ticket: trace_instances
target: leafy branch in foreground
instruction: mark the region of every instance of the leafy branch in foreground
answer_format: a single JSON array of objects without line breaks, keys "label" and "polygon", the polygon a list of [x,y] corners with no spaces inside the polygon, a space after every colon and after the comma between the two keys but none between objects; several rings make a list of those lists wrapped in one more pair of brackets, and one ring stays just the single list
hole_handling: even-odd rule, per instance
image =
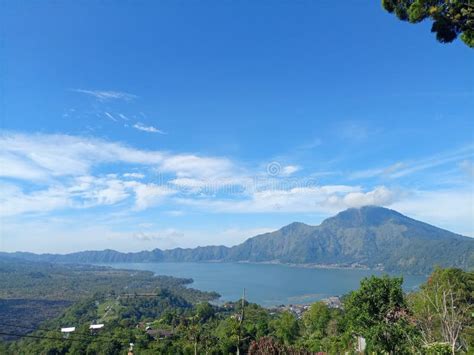
[{"label": "leafy branch in foreground", "polygon": [[410,299],[412,307],[417,316],[417,324],[421,334],[421,339],[425,346],[435,343],[440,340],[445,344],[449,345],[450,352],[454,354],[458,351],[467,351],[470,342],[472,344],[472,321],[474,297],[474,277],[472,273],[465,273],[458,269],[442,269],[438,268],[433,273],[425,284],[421,286],[420,291],[411,295]]},{"label": "leafy branch in foreground", "polygon": [[429,18],[433,21],[431,32],[436,33],[437,40],[442,43],[449,43],[453,41],[460,35],[462,41],[470,47],[474,47],[474,0],[382,0],[382,7],[390,13],[394,13],[400,20],[412,23],[418,23]]}]

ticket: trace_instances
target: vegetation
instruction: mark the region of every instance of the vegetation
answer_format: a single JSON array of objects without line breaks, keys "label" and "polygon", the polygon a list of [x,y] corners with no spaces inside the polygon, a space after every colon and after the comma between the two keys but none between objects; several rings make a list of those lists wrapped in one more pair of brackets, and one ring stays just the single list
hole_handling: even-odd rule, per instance
[{"label": "vegetation", "polygon": [[453,41],[460,35],[463,42],[470,47],[474,47],[474,3],[470,0],[382,0],[382,5],[388,12],[393,13],[402,21],[407,21],[411,23],[417,23],[429,18],[433,21],[431,32],[435,33],[437,40],[443,43],[448,43]]},{"label": "vegetation", "polygon": [[[208,303],[209,294],[193,291],[195,296],[190,298],[181,286],[173,286],[176,281],[168,280],[172,288],[160,287],[150,293],[109,291],[90,293],[76,301],[58,316],[30,329],[26,337],[2,343],[0,351],[6,354],[123,354],[133,342],[135,354],[276,354],[355,353],[358,336],[366,340],[368,352],[399,354],[411,353],[430,354],[452,354],[464,352],[468,353],[474,351],[473,317],[474,274],[457,269],[436,269],[426,283],[416,292],[407,295],[402,292],[402,279],[385,276],[365,278],[361,283],[360,288],[343,297],[343,308],[331,308],[322,302],[313,303],[301,316],[280,308],[268,309],[243,301],[218,305]],[[19,334],[13,318],[10,326],[2,326],[2,333]],[[58,329],[74,325],[77,330],[65,339]],[[96,333],[90,333],[89,324],[104,323],[105,327]],[[52,269],[69,268],[73,266],[54,265]]]},{"label": "vegetation", "polygon": [[331,218],[327,219],[319,226],[311,226],[300,223],[293,223],[276,231],[251,238],[239,245],[229,248],[222,246],[201,247],[193,249],[154,250],[135,253],[122,253],[111,250],[82,252],[65,255],[39,255],[15,252],[15,256],[32,260],[41,260],[50,262],[105,263],[111,262],[212,261],[278,262],[292,264],[308,264],[337,267],[358,267],[382,269],[389,272],[399,272],[428,275],[433,269],[433,264],[445,267],[455,267],[467,270],[474,267],[474,240],[412,219],[392,210],[370,206],[357,209],[349,209]]},{"label": "vegetation", "polygon": [[416,319],[422,342],[426,347],[439,341],[448,345],[451,352],[453,353],[458,350],[466,349],[474,343],[474,330],[472,320],[474,316],[474,273],[465,273],[457,269],[442,269],[438,268],[421,288],[419,292],[412,294],[409,299],[413,310],[417,316]]},{"label": "vegetation", "polygon": [[0,257],[0,299],[10,299],[77,300],[83,299],[96,293],[140,293],[152,292],[159,288],[171,290],[181,295],[190,302],[215,299],[220,296],[216,293],[202,292],[185,286],[192,283],[193,279],[183,279],[166,276],[155,276],[152,272],[123,270],[106,267],[89,265],[59,264],[44,262],[32,262],[10,257]]},{"label": "vegetation", "polygon": [[402,278],[391,278],[385,276],[381,278],[373,277],[366,279],[361,282],[360,288],[349,295],[345,303],[346,315],[349,329],[356,334],[361,335],[367,339],[369,346],[368,350],[378,353],[407,353],[411,349],[413,345],[410,341],[416,333],[416,330],[410,319],[410,311],[407,306],[406,300],[402,290]]},{"label": "vegetation", "polygon": [[[100,295],[104,301],[99,306],[99,312],[104,313],[103,320],[109,320],[119,313],[119,306],[116,302],[116,298],[128,295],[143,294],[154,294],[158,292],[171,292],[184,300],[189,304],[197,302],[212,300],[220,296],[216,293],[202,292],[185,286],[193,281],[189,279],[181,279],[165,276],[154,276],[152,272],[119,270],[97,266],[65,264],[54,264],[42,262],[32,262],[4,256],[0,261],[0,331],[12,330],[1,325],[14,323],[22,328],[16,329],[16,333],[27,333],[46,320],[54,318],[60,315],[74,302],[90,299]],[[0,335],[0,339],[9,339],[12,337]],[[172,304],[183,306],[184,304],[177,302]]]}]

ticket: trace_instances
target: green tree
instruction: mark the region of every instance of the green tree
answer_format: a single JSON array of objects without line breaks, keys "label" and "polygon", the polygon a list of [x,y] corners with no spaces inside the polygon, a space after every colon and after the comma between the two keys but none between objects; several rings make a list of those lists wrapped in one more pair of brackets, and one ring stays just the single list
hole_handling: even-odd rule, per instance
[{"label": "green tree", "polygon": [[298,321],[295,316],[291,313],[286,311],[281,314],[279,318],[277,318],[274,322],[275,335],[279,339],[286,345],[293,344],[296,339],[299,335],[299,326]]},{"label": "green tree", "polygon": [[325,303],[321,302],[317,302],[312,304],[308,311],[304,313],[303,318],[303,323],[305,327],[305,332],[311,334],[316,334],[316,336],[321,338],[327,335],[327,331],[326,330],[331,319],[331,314],[329,309]]},{"label": "green tree", "polygon": [[393,13],[401,20],[413,23],[417,23],[429,18],[433,21],[431,32],[436,33],[437,40],[443,43],[450,43],[460,35],[462,40],[470,47],[474,47],[474,2],[471,0],[382,0],[382,5],[388,12]]},{"label": "green tree", "polygon": [[350,329],[355,335],[359,335],[365,337],[370,351],[378,352],[399,353],[407,352],[410,347],[410,341],[413,337],[415,332],[414,326],[410,324],[409,312],[402,288],[403,278],[391,278],[386,275],[382,277],[377,277],[373,276],[362,280],[359,289],[350,293],[344,304],[346,312],[346,318]]},{"label": "green tree", "polygon": [[210,319],[214,317],[215,313],[214,309],[210,304],[206,302],[201,302],[203,303],[199,303],[196,307],[196,314],[199,321],[203,323]]},{"label": "green tree", "polygon": [[222,353],[227,354],[232,353],[236,353],[237,347],[239,327],[239,322],[236,317],[228,317],[221,321],[216,329],[216,333],[219,340],[220,350]]}]

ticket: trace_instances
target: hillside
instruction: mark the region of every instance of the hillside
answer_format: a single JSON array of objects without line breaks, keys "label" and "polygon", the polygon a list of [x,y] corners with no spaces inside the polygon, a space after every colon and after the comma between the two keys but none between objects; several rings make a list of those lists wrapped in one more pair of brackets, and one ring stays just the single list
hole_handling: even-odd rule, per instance
[{"label": "hillside", "polygon": [[217,246],[200,247],[192,249],[177,248],[170,250],[157,249],[133,253],[121,253],[113,250],[95,251],[87,251],[63,255],[51,254],[14,253],[15,256],[31,260],[38,260],[56,262],[94,263],[101,262],[162,262],[166,261],[185,262],[218,261],[249,262],[276,262],[294,264],[309,264],[329,266],[378,268],[391,272],[405,272],[417,274],[428,274],[435,265],[446,267],[459,267],[467,270],[474,266],[474,239],[462,236],[410,218],[390,209],[372,206],[367,206],[356,209],[348,209],[324,221],[318,226],[312,226],[301,223],[293,223],[273,232],[255,236],[236,246],[231,247]]}]

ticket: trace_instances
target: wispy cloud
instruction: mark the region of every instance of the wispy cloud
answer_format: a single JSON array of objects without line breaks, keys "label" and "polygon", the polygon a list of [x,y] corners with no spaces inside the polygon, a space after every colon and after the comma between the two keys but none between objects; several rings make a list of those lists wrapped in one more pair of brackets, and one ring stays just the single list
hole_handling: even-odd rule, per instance
[{"label": "wispy cloud", "polygon": [[144,174],[140,173],[124,173],[123,176],[127,178],[139,179],[143,179],[145,176]]},{"label": "wispy cloud", "polygon": [[184,233],[171,228],[162,231],[146,232],[142,231],[138,232],[133,235],[134,239],[141,241],[148,242],[157,242],[166,241],[170,239],[173,240],[184,237]]},{"label": "wispy cloud", "polygon": [[52,177],[89,175],[93,167],[109,163],[121,163],[134,166],[146,166],[158,173],[168,173],[173,174],[177,177],[202,178],[211,179],[236,177],[239,173],[236,164],[229,159],[222,157],[205,156],[194,154],[176,154],[160,151],[140,150],[119,142],[113,142],[96,138],[58,134],[23,134],[6,132],[0,134],[0,146],[5,164],[0,170],[3,176],[19,179],[28,180],[32,178],[45,176]]},{"label": "wispy cloud", "polygon": [[282,168],[282,173],[284,176],[288,176],[293,174],[302,169],[298,166],[294,165],[287,165]]},{"label": "wispy cloud", "polygon": [[77,89],[73,89],[72,91],[88,95],[93,97],[100,101],[121,100],[130,101],[137,98],[137,96],[136,95],[124,92],[114,91],[95,90]]},{"label": "wispy cloud", "polygon": [[154,133],[165,134],[165,132],[155,127],[150,125],[150,126],[145,125],[139,122],[133,125],[133,127],[138,130],[150,133]]},{"label": "wispy cloud", "polygon": [[469,177],[474,178],[474,161],[467,160],[463,160],[459,165],[460,167]]},{"label": "wispy cloud", "polygon": [[386,167],[370,169],[357,171],[351,174],[350,174],[349,178],[352,179],[363,179],[370,178],[378,176],[383,175],[387,176],[394,173],[403,168],[407,165],[406,164],[402,162],[398,162],[396,163]]},{"label": "wispy cloud", "polygon": [[115,122],[117,122],[117,120],[112,114],[108,112],[104,112],[104,115],[109,119]]},{"label": "wispy cloud", "polygon": [[449,163],[455,162],[472,157],[474,154],[474,145],[469,145],[453,151],[446,152],[413,162],[410,167],[409,166],[394,173],[390,176],[395,178],[400,177],[420,171],[440,166]]},{"label": "wispy cloud", "polygon": [[99,139],[76,136],[56,134],[34,134],[0,133],[0,149],[8,159],[1,169],[3,176],[19,179],[30,180],[32,176],[40,176],[55,177],[88,175],[93,166],[105,163],[118,162],[133,164],[157,166],[165,160],[165,153],[157,151],[138,150],[121,143],[107,141]]},{"label": "wispy cloud", "polygon": [[375,129],[360,121],[349,120],[347,121],[343,121],[339,122],[336,126],[336,135],[343,140],[348,141],[357,142],[361,142],[366,140],[373,134],[377,131]]},{"label": "wispy cloud", "polygon": [[413,174],[422,171],[434,168],[455,162],[460,162],[460,166],[465,169],[469,164],[468,158],[472,158],[474,155],[474,145],[469,145],[453,150],[436,154],[431,156],[416,160],[408,161],[400,161],[385,167],[356,171],[349,175],[349,179],[363,179],[376,177],[399,178]]}]

